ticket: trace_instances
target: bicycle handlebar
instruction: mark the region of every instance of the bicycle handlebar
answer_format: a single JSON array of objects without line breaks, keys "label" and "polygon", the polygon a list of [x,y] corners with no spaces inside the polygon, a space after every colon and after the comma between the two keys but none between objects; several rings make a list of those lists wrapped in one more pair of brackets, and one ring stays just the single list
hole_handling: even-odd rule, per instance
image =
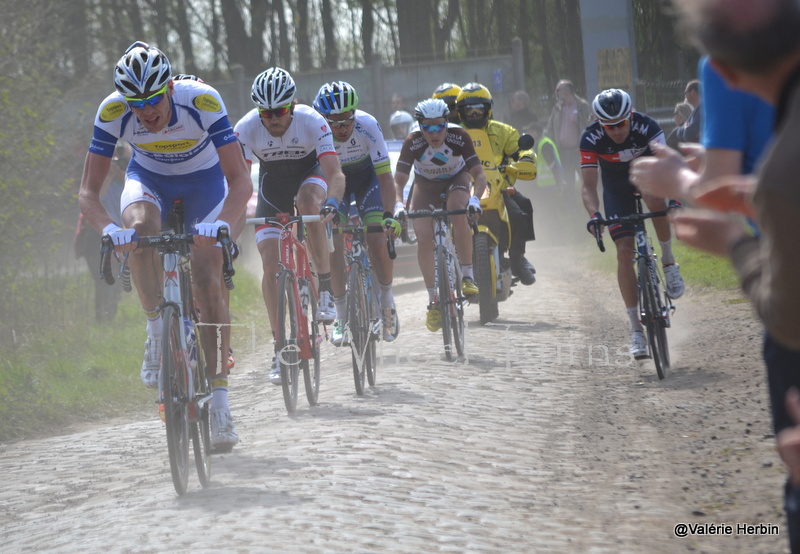
[{"label": "bicycle handlebar", "polygon": [[303,223],[315,222],[319,222],[323,219],[321,215],[296,215],[289,216],[286,214],[279,214],[278,216],[268,217],[247,218],[245,223],[258,225],[271,224],[286,225],[302,221]]},{"label": "bicycle handlebar", "polygon": [[632,223],[640,223],[648,219],[667,216],[670,211],[681,207],[681,203],[675,200],[670,200],[667,208],[656,212],[636,213],[626,216],[615,216],[605,219],[598,213],[591,219],[587,223],[587,230],[592,227],[598,247],[602,253],[605,249],[602,238],[602,226],[607,226],[615,224]]},{"label": "bicycle handlebar", "polygon": [[[194,234],[185,234],[165,233],[160,235],[139,237],[137,241],[138,248],[155,248],[161,251],[177,251],[179,246],[194,244]],[[223,227],[218,231],[217,240],[222,244],[223,262],[223,275],[226,287],[230,290],[234,287],[232,277],[236,274],[232,262],[231,241],[228,229]],[[104,235],[101,240],[101,258],[100,279],[112,286],[115,282],[111,269],[111,254],[114,250],[113,241],[109,235]],[[120,269],[120,275],[123,281],[123,287],[126,292],[130,292],[130,269],[127,263],[127,252]]]}]

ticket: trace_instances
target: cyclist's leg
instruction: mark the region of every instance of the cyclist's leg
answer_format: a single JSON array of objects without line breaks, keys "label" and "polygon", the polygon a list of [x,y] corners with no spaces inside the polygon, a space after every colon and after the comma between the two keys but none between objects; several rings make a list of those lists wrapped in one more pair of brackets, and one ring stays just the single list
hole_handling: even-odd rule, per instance
[{"label": "cyclist's leg", "polygon": [[[453,227],[454,242],[456,247],[459,263],[463,266],[472,264],[472,247],[473,245],[471,229],[466,215],[450,216],[450,221]],[[447,191],[446,204],[446,209],[451,210],[462,209],[466,208],[470,197],[469,188],[471,180],[470,174],[466,171],[462,171],[453,177]]]},{"label": "cyclist's leg", "polygon": [[[429,292],[429,301],[433,301],[431,291],[435,288],[434,275],[435,270],[434,265],[433,219],[428,218],[412,219],[414,231],[417,237],[417,254],[418,262],[424,281],[425,285]],[[428,210],[432,206],[440,206],[440,195],[445,189],[448,183],[438,183],[416,175],[412,195],[410,207],[411,211],[420,210]]]},{"label": "cyclist's leg", "polygon": [[[152,388],[158,387],[158,377],[161,361],[162,319],[158,307],[160,302],[162,271],[161,259],[156,250],[148,248],[132,251],[128,258],[132,279],[147,319],[147,336],[140,377],[145,386]],[[128,174],[124,191],[121,197],[122,221],[125,228],[134,228],[139,236],[157,235],[161,228],[163,206],[161,196],[154,192],[155,184],[148,172],[135,173],[135,171]]]},{"label": "cyclist's leg", "polygon": [[[664,276],[666,281],[665,285],[668,293],[671,298],[679,298],[684,293],[685,287],[682,277],[680,273],[679,266],[676,262],[672,248],[672,238],[671,225],[667,217],[661,217],[652,219],[661,250],[661,262],[664,267]],[[643,196],[644,201],[650,211],[658,211],[666,209],[668,203],[664,199],[655,197]]]}]

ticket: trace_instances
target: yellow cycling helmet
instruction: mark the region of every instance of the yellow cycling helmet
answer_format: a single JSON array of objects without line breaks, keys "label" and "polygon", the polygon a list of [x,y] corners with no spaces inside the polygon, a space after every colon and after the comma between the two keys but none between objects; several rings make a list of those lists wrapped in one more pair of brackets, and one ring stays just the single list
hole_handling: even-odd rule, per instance
[{"label": "yellow cycling helmet", "polygon": [[[493,102],[491,94],[486,87],[475,82],[464,85],[457,97],[456,106],[462,123],[465,127],[472,128],[482,128],[487,124],[488,120],[492,118],[492,110]],[[483,108],[483,113],[479,115],[474,113],[470,113],[471,118],[467,116],[467,108]]]},{"label": "yellow cycling helmet", "polygon": [[457,98],[462,89],[458,85],[451,83],[443,83],[434,91],[431,97],[435,99],[440,99],[444,100],[453,112]]}]

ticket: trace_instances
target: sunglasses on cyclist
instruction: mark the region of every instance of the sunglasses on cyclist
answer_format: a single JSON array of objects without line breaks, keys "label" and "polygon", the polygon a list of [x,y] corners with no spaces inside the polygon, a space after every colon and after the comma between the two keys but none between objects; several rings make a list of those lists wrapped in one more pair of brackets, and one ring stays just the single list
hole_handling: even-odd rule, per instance
[{"label": "sunglasses on cyclist", "polygon": [[281,117],[291,112],[291,103],[287,105],[273,109],[258,108],[259,115],[263,118],[270,119],[273,117]]},{"label": "sunglasses on cyclist", "polygon": [[429,124],[431,125],[420,124],[420,128],[424,131],[430,133],[435,133],[439,132],[445,128],[447,124],[445,122],[440,124]]},{"label": "sunglasses on cyclist", "polygon": [[348,118],[343,120],[339,120],[325,119],[332,128],[342,128],[348,126],[354,122],[354,115],[352,115]]},{"label": "sunglasses on cyclist", "polygon": [[154,106],[158,105],[164,98],[167,92],[168,84],[166,84],[161,90],[145,98],[141,99],[124,97],[125,100],[131,108],[142,109],[147,105]]},{"label": "sunglasses on cyclist", "polygon": [[629,119],[625,119],[615,124],[602,124],[605,129],[610,129],[623,128],[629,124]]}]

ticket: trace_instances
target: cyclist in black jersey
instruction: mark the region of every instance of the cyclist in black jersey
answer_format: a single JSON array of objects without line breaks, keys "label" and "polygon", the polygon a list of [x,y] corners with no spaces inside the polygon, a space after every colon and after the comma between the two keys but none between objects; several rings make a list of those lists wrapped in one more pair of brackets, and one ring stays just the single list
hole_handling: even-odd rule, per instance
[{"label": "cyclist in black jersey", "polygon": [[[632,160],[641,156],[653,155],[650,142],[665,144],[665,136],[658,123],[647,115],[633,111],[630,97],[624,90],[610,89],[597,94],[592,104],[592,111],[597,119],[584,130],[580,143],[583,184],[582,194],[584,205],[591,217],[599,216],[600,203],[597,189],[598,177],[602,176],[605,218],[632,215],[635,211],[635,188],[629,180],[629,167]],[[609,231],[617,250],[618,283],[631,325],[631,355],[638,360],[647,357],[647,347],[640,316],[636,275],[632,262],[635,250],[632,225],[611,225]],[[666,217],[652,219],[661,248],[667,292],[674,300],[684,293],[684,285],[672,249],[670,225]],[[642,195],[646,205],[652,212],[666,209],[666,200],[648,195]]]}]

